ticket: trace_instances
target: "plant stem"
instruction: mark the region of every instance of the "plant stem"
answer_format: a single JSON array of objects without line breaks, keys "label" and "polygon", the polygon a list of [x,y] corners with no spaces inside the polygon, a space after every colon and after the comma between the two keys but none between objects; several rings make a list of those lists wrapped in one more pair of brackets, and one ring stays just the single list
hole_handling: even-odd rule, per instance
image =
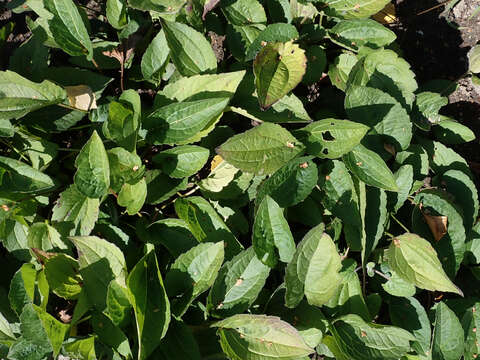
[{"label": "plant stem", "polygon": [[409,229],[404,225],[392,214],[390,216],[407,232],[410,233]]},{"label": "plant stem", "polygon": [[61,107],[62,107],[72,110],[80,111],[81,112],[88,113],[88,111],[83,110],[73,107],[72,106],[61,103],[57,103],[59,104],[55,104],[57,105]]},{"label": "plant stem", "polygon": [[374,268],[374,272],[388,281],[392,280],[391,279],[390,277],[380,271],[379,271],[375,269]]}]

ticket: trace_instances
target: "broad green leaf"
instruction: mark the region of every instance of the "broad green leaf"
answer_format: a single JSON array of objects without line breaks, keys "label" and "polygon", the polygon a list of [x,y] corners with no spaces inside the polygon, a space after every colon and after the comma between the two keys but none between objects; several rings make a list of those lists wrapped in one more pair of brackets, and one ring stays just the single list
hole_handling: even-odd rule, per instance
[{"label": "broad green leaf", "polygon": [[415,297],[401,298],[394,297],[389,304],[389,312],[393,325],[398,326],[412,333],[415,337],[416,341],[412,343],[412,347],[419,355],[426,355],[430,352],[431,336],[431,327],[429,319],[425,310],[421,303]]},{"label": "broad green leaf", "polygon": [[152,248],[135,266],[130,273],[127,280],[127,285],[130,295],[130,301],[134,308],[139,346],[138,355],[139,360],[147,359],[149,355],[153,352],[167,332],[170,320],[170,304],[165,291],[161,274],[160,273],[155,252]]},{"label": "broad green leaf", "polygon": [[108,286],[106,304],[107,305],[106,312],[111,320],[112,320],[113,324],[118,326],[124,323],[125,320],[129,319],[130,316],[131,306],[129,299],[128,288],[117,279],[113,279]]},{"label": "broad green leaf", "polygon": [[357,49],[363,46],[378,48],[385,46],[393,42],[396,38],[396,34],[386,27],[375,21],[370,19],[354,19],[352,20],[344,20],[337,23],[329,32],[332,39],[336,42],[346,45],[347,48]]},{"label": "broad green leaf", "polygon": [[315,351],[307,346],[298,332],[294,327],[277,317],[272,316],[260,315],[238,314],[213,324],[214,327],[219,327],[217,332],[220,337],[220,343],[225,354],[233,360],[242,360],[246,359],[257,360],[279,359],[286,360],[293,360],[302,359]]},{"label": "broad green leaf", "polygon": [[133,185],[139,182],[145,173],[145,168],[139,156],[124,149],[124,148],[117,147],[108,150],[107,152],[109,163],[111,188],[116,192],[120,191],[123,184],[129,184]]},{"label": "broad green leaf", "polygon": [[[128,339],[121,329],[112,322],[108,317],[103,314],[98,312],[94,312],[91,319],[92,329],[95,334],[102,343],[108,346],[113,349],[120,354],[125,358],[132,359],[132,355],[131,350]],[[117,360],[120,360],[119,356]]]},{"label": "broad green leaf", "polygon": [[305,54],[307,58],[307,67],[306,72],[302,80],[303,83],[307,84],[311,84],[315,83],[321,79],[327,65],[327,59],[326,52],[321,45],[314,45],[307,48]]},{"label": "broad green leaf", "polygon": [[[229,48],[233,56],[239,61],[244,61],[247,54],[247,51],[252,43],[254,42],[259,35],[266,27],[262,24],[255,24],[249,25],[239,26],[228,24],[226,30],[227,35],[226,40]],[[252,59],[256,56],[254,52]],[[259,48],[255,51],[257,52],[261,49]]]},{"label": "broad green leaf", "polygon": [[414,284],[402,278],[394,271],[390,270],[390,278],[387,282],[382,284],[383,289],[389,294],[395,297],[410,297],[415,295],[416,289]]},{"label": "broad green leaf", "polygon": [[29,262],[32,257],[30,253],[27,240],[28,232],[28,227],[23,218],[19,217],[12,219],[8,218],[0,220],[0,236],[2,245],[11,255],[24,262]]},{"label": "broad green leaf", "polygon": [[333,296],[340,285],[341,279],[339,272],[341,268],[341,260],[334,243],[328,234],[323,232],[323,225],[319,225],[308,232],[299,244],[291,262],[287,265],[285,279],[286,290],[285,299],[286,306],[292,308],[297,306],[305,295],[309,304],[317,306],[321,306],[328,302]]},{"label": "broad green leaf", "polygon": [[165,174],[161,173],[161,171],[157,169],[153,169],[145,172],[145,178],[147,185],[147,194],[146,203],[155,205],[163,202],[169,199],[180,191],[186,190],[188,187],[188,178],[180,179],[174,179]]},{"label": "broad green leaf", "polygon": [[207,303],[207,308],[211,314],[217,317],[223,317],[242,312],[249,308],[258,296],[263,288],[270,271],[270,268],[262,263],[257,257],[253,248],[254,247],[250,247],[234,257],[232,260],[226,262],[221,268],[209,293]]},{"label": "broad green leaf", "polygon": [[[19,150],[25,153],[29,158],[33,168],[41,171],[47,168],[51,164],[53,159],[57,156],[58,152],[58,145],[45,139],[17,132],[18,137],[14,138],[14,142],[14,146]],[[15,141],[18,140],[18,143]]]},{"label": "broad green leaf", "polygon": [[265,11],[262,5],[259,1],[255,0],[235,0],[229,1],[221,2],[221,7],[222,11],[230,24],[239,26],[246,25],[262,23],[266,23],[267,19]]},{"label": "broad green leaf", "polygon": [[86,55],[88,60],[92,60],[93,54],[93,49],[91,40],[80,13],[75,4],[72,0],[44,0],[45,8],[54,16],[48,22],[49,27],[55,41],[65,52],[72,56]]},{"label": "broad green leaf", "polygon": [[349,53],[340,54],[329,66],[328,75],[332,84],[341,90],[346,91],[347,83],[350,72],[359,59],[353,54]]},{"label": "broad green leaf", "polygon": [[99,311],[103,311],[106,307],[106,300],[108,287],[112,279],[117,279],[121,282],[125,281],[127,270],[124,256],[120,249],[114,244],[95,236],[78,236],[76,237],[69,237],[77,249],[79,256],[78,262],[80,271],[89,300]]},{"label": "broad green leaf", "polygon": [[354,85],[372,87],[383,91],[392,96],[407,109],[410,109],[415,98],[414,92],[418,86],[415,79],[415,75],[410,69],[410,65],[393,51],[380,49],[369,54],[357,62],[350,72],[347,87]]},{"label": "broad green leaf", "polygon": [[364,360],[378,359],[387,360],[397,360],[410,351],[410,342],[416,339],[410,332],[398,327],[365,322],[359,315],[350,314],[334,320],[331,330],[336,343],[339,349],[345,357],[349,359]]},{"label": "broad green leaf", "polygon": [[24,263],[21,267],[14,275],[11,281],[8,296],[11,308],[19,315],[22,313],[22,310],[26,304],[33,303],[34,297],[35,287],[35,283],[37,274],[34,265],[29,263]]},{"label": "broad green leaf", "polygon": [[12,328],[7,319],[0,313],[0,340],[15,340],[16,338],[12,330]]},{"label": "broad green leaf", "polygon": [[2,196],[7,198],[16,193],[25,194],[39,192],[55,188],[55,184],[52,178],[49,176],[20,161],[8,157],[0,156],[0,193]]},{"label": "broad green leaf", "polygon": [[341,120],[329,118],[314,122],[299,130],[294,134],[305,144],[307,153],[320,158],[327,158],[331,159],[338,158],[347,153],[360,143],[361,140],[369,130],[367,126],[347,120]]},{"label": "broad green leaf", "polygon": [[124,0],[107,0],[106,5],[106,13],[108,21],[115,29],[120,30],[125,27],[128,23],[127,8],[127,2]]},{"label": "broad green leaf", "polygon": [[[436,189],[425,189],[418,193],[414,200],[417,205],[412,212],[412,229],[420,236],[430,241],[438,254],[446,273],[453,279],[463,259],[465,251],[466,230],[464,226],[463,214],[461,210],[451,198],[449,193]],[[447,230],[445,235],[437,241],[436,235],[427,224],[424,219],[429,216],[447,216]],[[471,199],[471,194],[468,195]]]},{"label": "broad green leaf", "polygon": [[478,45],[472,47],[468,53],[469,67],[469,71],[473,72],[474,73],[480,73],[480,46]]},{"label": "broad green leaf", "polygon": [[248,48],[245,57],[245,61],[249,61],[254,59],[257,55],[259,51],[263,48],[262,43],[279,42],[285,43],[291,40],[297,39],[299,35],[298,31],[295,26],[289,24],[281,23],[269,24],[257,37],[256,37]]},{"label": "broad green leaf", "polygon": [[78,191],[90,198],[99,198],[106,194],[110,185],[110,174],[108,158],[105,148],[101,139],[95,130],[90,138],[80,151],[75,161],[75,167],[78,169],[74,176],[74,182]]},{"label": "broad green leaf", "polygon": [[245,71],[235,71],[237,72],[232,72],[217,74],[196,75],[189,77],[184,77],[172,83],[168,83],[162,90],[162,95],[163,95],[172,100],[183,101],[192,96],[204,92],[216,92],[229,93],[232,97],[245,75]]},{"label": "broad green leaf", "polygon": [[80,235],[85,236],[90,234],[94,227],[99,214],[99,199],[92,199],[81,193],[77,188],[75,183],[61,193],[53,208],[52,219],[53,222],[61,223],[65,223],[69,225],[71,229],[69,233],[71,235]]},{"label": "broad green leaf", "polygon": [[158,354],[160,360],[175,360],[179,358],[193,360],[202,360],[199,345],[193,333],[188,326],[181,321],[174,318],[170,323],[167,333],[162,341],[156,351],[156,355]]},{"label": "broad green leaf", "polygon": [[367,186],[366,189],[365,208],[362,216],[364,219],[365,243],[362,249],[363,259],[367,260],[372,252],[376,249],[379,241],[384,234],[386,222],[388,218],[387,205],[387,193],[382,189]]},{"label": "broad green leaf", "polygon": [[400,167],[394,174],[395,180],[399,190],[397,193],[391,193],[391,192],[387,194],[388,200],[388,207],[390,211],[397,212],[403,205],[407,199],[410,192],[413,184],[414,178],[413,166],[409,164],[405,164]]},{"label": "broad green leaf", "polygon": [[190,76],[205,72],[212,72],[216,70],[217,66],[217,60],[210,44],[202,34],[185,24],[175,22],[163,21],[162,24],[165,34],[166,40],[170,49],[170,55],[172,60],[180,74],[184,76]]},{"label": "broad green leaf", "polygon": [[436,138],[440,141],[445,144],[459,144],[472,141],[475,139],[475,133],[466,126],[450,118],[441,116],[441,120],[432,128]]},{"label": "broad green leaf", "polygon": [[141,104],[140,97],[136,91],[130,89],[123,92],[117,101],[112,101],[108,106],[108,119],[103,123],[102,131],[106,138],[112,140],[129,151],[134,152],[136,148],[137,135],[140,124]]},{"label": "broad green leaf", "polygon": [[192,145],[182,145],[184,146],[179,146],[169,149],[163,151],[153,157],[153,162],[159,165],[162,170],[162,172],[174,178],[181,178],[191,176],[197,173],[207,162],[209,155],[209,150],[200,146]]},{"label": "broad green leaf", "polygon": [[269,195],[265,195],[258,208],[253,225],[252,238],[252,244],[259,259],[265,264],[272,268],[276,266],[278,260],[288,264],[291,261],[295,252],[295,243],[287,221],[284,217],[283,211],[280,207]]},{"label": "broad green leaf", "polygon": [[44,261],[44,266],[46,278],[52,292],[61,297],[68,300],[74,300],[78,298],[82,289],[83,280],[79,272],[79,266],[78,261],[65,254],[57,254],[51,257],[47,257]]},{"label": "broad green leaf", "polygon": [[175,210],[180,219],[184,220],[188,225],[192,233],[199,242],[225,242],[225,258],[230,259],[241,251],[243,247],[236,238],[209,202],[201,197],[193,196],[186,198],[177,198],[175,202]]},{"label": "broad green leaf", "polygon": [[206,127],[211,121],[216,119],[221,115],[228,103],[229,99],[228,95],[224,93],[215,93],[196,100],[187,100],[183,102],[173,103],[159,108],[155,110],[143,120],[143,127],[148,129],[147,140],[157,144],[178,144],[182,142],[195,142],[199,140],[191,141],[191,138]]},{"label": "broad green leaf", "polygon": [[160,83],[162,76],[167,64],[169,59],[170,53],[165,35],[165,33],[162,29],[153,39],[149,46],[147,48],[142,58],[141,65],[141,69],[143,76],[146,80],[151,80],[155,83]]},{"label": "broad green leaf", "polygon": [[185,0],[129,0],[128,5],[133,8],[145,11],[152,11],[160,13],[164,13],[165,15],[177,13],[185,4]]},{"label": "broad green leaf", "polygon": [[145,179],[142,179],[135,184],[131,184],[125,183],[118,194],[117,203],[121,206],[126,207],[126,210],[129,215],[135,215],[140,211],[144,204],[146,199],[147,193],[147,187]]},{"label": "broad green leaf", "polygon": [[287,162],[295,157],[303,151],[304,146],[299,142],[286,130],[279,125],[268,123],[264,123],[243,133],[235,135],[220,146],[217,151],[226,161],[242,171],[251,172],[257,175],[264,175],[273,173]]},{"label": "broad green leaf", "polygon": [[448,104],[448,98],[440,95],[440,94],[432,92],[419,92],[416,96],[412,117],[416,125],[421,129],[427,131],[429,130],[431,125],[438,123],[441,119],[442,115],[439,114],[440,109],[444,106]]},{"label": "broad green leaf", "polygon": [[480,305],[477,301],[473,306],[466,311],[461,320],[461,322],[464,332],[465,339],[464,346],[464,359],[474,359],[478,355],[480,348],[480,342],[479,335],[476,330],[480,328],[480,323],[479,315],[477,311]]},{"label": "broad green leaf", "polygon": [[433,335],[432,350],[432,358],[442,360],[457,360],[461,358],[464,353],[464,332],[461,323],[453,311],[443,302],[439,302],[436,307],[435,314],[435,319]]},{"label": "broad green leaf", "polygon": [[165,280],[165,288],[170,298],[173,298],[171,305],[172,312],[178,316],[182,316],[194,299],[211,287],[223,262],[224,256],[224,242],[218,242],[216,243],[202,243],[182,254],[177,258],[166,275]]},{"label": "broad green leaf", "polygon": [[0,119],[7,119],[20,118],[32,111],[51,105],[57,104],[62,102],[67,98],[66,91],[52,82],[45,80],[40,83],[33,82],[21,76],[14,72],[8,71],[0,71],[0,85],[2,89],[0,93]]},{"label": "broad green leaf", "polygon": [[428,153],[430,166],[432,170],[436,173],[440,174],[446,171],[451,170],[459,170],[471,177],[471,173],[467,161],[455,151],[439,142],[430,140],[426,141],[422,140],[421,144],[424,149]]},{"label": "broad green leaf", "polygon": [[396,155],[395,160],[398,165],[411,165],[413,168],[413,180],[422,180],[428,175],[429,171],[429,162],[428,155],[424,148],[417,144],[411,144],[407,150],[399,152]]},{"label": "broad green leaf", "polygon": [[63,349],[64,347],[64,354],[69,357],[74,359],[78,358],[84,360],[96,360],[97,358],[95,352],[95,336],[91,336],[83,339],[78,339],[64,344]]},{"label": "broad green leaf", "polygon": [[260,106],[263,110],[268,108],[296,87],[305,73],[307,60],[304,51],[297,45],[292,42],[284,43],[270,43],[263,47],[257,55],[253,64],[253,69],[255,76],[255,85]]},{"label": "broad green leaf", "polygon": [[392,173],[380,156],[376,153],[359,144],[342,158],[347,168],[362,181],[369,185],[390,191],[397,192],[398,188]]},{"label": "broad green leaf", "polygon": [[167,218],[155,222],[148,226],[147,231],[149,235],[149,242],[155,245],[160,244],[164,246],[170,253],[172,257],[176,258],[185,252],[186,252],[198,244],[198,242],[192,234],[187,223],[183,219]]},{"label": "broad green leaf", "polygon": [[312,191],[316,185],[318,180],[318,172],[316,164],[312,161],[311,157],[300,157],[290,161],[278,170],[260,185],[257,191],[256,203],[257,207],[266,195],[270,196],[280,207],[285,208],[295,205],[303,201]]},{"label": "broad green leaf", "polygon": [[328,14],[339,17],[344,19],[367,18],[377,13],[385,7],[389,1],[387,0],[324,0],[327,6],[326,10]]},{"label": "broad green leaf", "polygon": [[378,89],[361,86],[350,86],[346,92],[345,107],[348,117],[352,120],[366,125],[375,130],[376,134],[380,134],[386,143],[395,145],[397,151],[405,150],[410,144],[412,136],[412,124],[409,116],[406,111],[396,99],[388,94]]},{"label": "broad green leaf", "polygon": [[206,178],[201,180],[198,184],[202,190],[216,193],[220,192],[232,182],[236,176],[236,174],[240,171],[232,165],[225,161],[220,157],[221,161],[210,173]]},{"label": "broad green leaf", "polygon": [[45,223],[38,222],[33,224],[29,229],[27,240],[28,246],[31,248],[36,248],[41,250],[46,251],[54,249],[68,249],[67,245],[62,241],[60,233],[53,227]]},{"label": "broad green leaf", "polygon": [[58,354],[69,326],[60,322],[36,305],[28,304],[24,307],[20,317],[20,331],[22,335],[10,348],[8,355],[8,359],[17,360],[41,360],[53,352],[55,358]]},{"label": "broad green leaf", "polygon": [[456,293],[462,295],[461,290],[454,285],[448,277],[445,272],[435,250],[428,241],[415,234],[407,233],[393,238],[388,250],[387,258],[389,267],[393,270],[402,278],[414,284],[420,288],[432,291],[440,291]]}]

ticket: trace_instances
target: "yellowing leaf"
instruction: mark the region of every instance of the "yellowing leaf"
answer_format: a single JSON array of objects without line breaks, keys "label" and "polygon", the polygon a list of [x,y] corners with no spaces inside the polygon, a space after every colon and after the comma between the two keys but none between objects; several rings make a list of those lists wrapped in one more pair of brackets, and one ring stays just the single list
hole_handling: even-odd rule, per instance
[{"label": "yellowing leaf", "polygon": [[373,19],[383,24],[390,24],[396,22],[397,20],[395,7],[393,3],[388,3],[383,9],[376,14],[372,16]]}]

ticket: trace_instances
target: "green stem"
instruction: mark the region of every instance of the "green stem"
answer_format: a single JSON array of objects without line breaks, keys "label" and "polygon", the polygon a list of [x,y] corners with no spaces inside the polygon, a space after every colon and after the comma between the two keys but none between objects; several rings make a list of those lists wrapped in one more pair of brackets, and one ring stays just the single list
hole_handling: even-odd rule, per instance
[{"label": "green stem", "polygon": [[409,229],[404,225],[392,214],[389,215],[393,218],[391,219],[394,219],[406,232],[410,233]]}]

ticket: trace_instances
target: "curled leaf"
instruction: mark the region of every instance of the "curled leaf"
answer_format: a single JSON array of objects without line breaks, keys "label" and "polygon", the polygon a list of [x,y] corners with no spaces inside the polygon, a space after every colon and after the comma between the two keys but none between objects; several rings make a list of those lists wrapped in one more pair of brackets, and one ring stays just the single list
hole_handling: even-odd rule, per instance
[{"label": "curled leaf", "polygon": [[87,111],[97,108],[96,99],[95,95],[90,87],[85,85],[79,85],[75,86],[67,86],[65,87],[70,105],[75,108],[80,110]]}]

